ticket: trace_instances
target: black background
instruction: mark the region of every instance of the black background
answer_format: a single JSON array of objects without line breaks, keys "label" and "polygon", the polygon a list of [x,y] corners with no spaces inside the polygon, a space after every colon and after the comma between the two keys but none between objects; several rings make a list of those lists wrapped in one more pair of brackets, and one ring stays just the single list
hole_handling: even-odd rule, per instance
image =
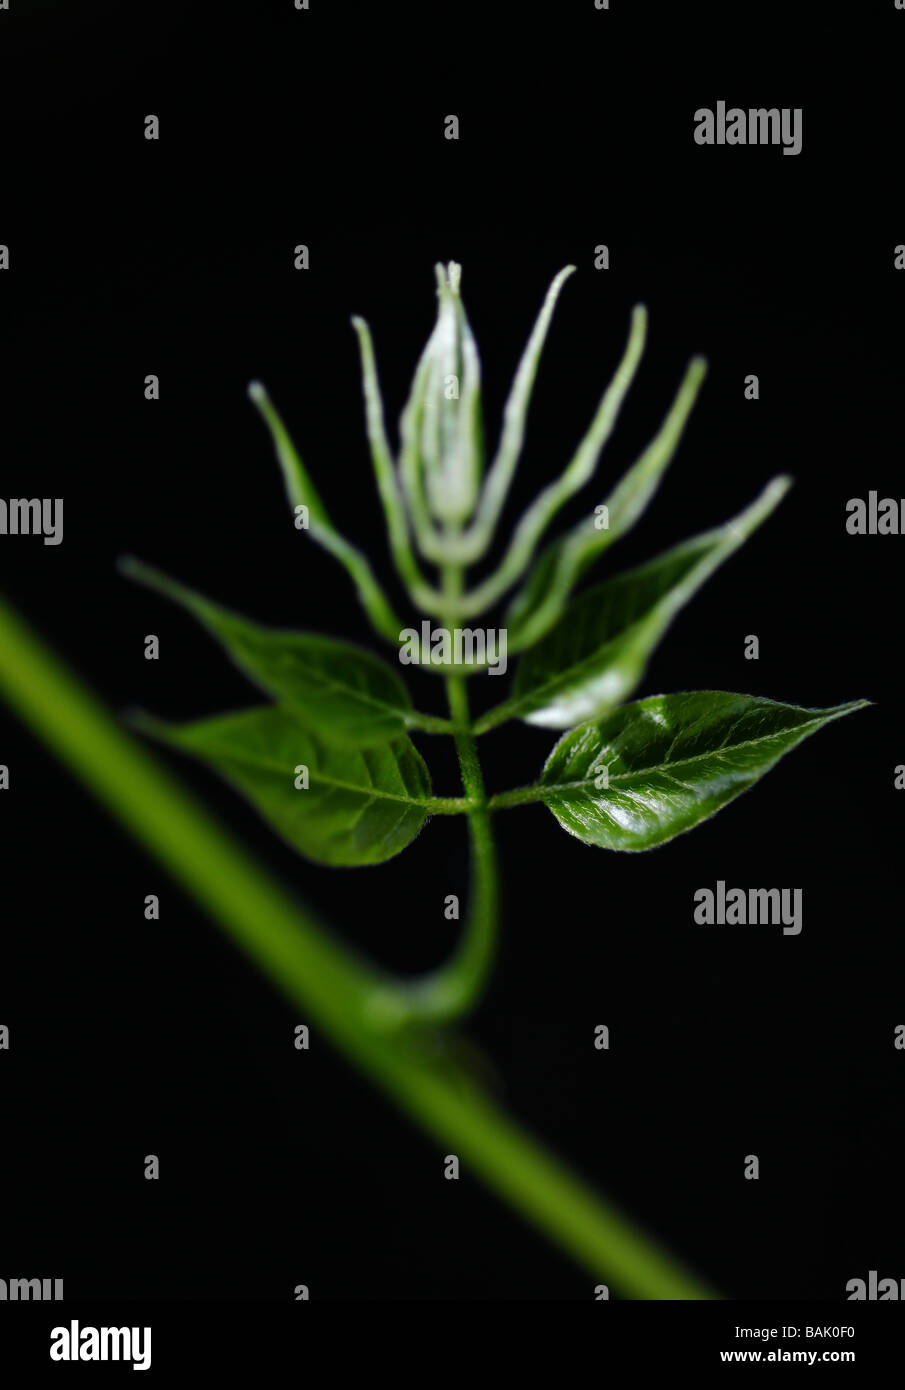
[{"label": "black background", "polygon": [[[620,354],[634,302],[650,309],[649,348],[594,485],[565,514],[572,522],[634,458],[660,422],[690,355],[703,351],[711,370],[675,461],[647,515],[598,572],[619,571],[737,512],[779,471],[797,479],[783,506],[684,612],[651,663],[639,694],[698,688],[740,690],[815,707],[866,696],[875,706],[821,732],[713,821],[648,856],[611,856],[568,838],[541,806],[497,818],[506,890],[504,942],[492,989],[470,1029],[510,1110],[730,1298],[840,1299],[850,1277],[904,1277],[902,1070],[892,1028],[905,1020],[898,874],[903,802],[892,777],[905,752],[900,733],[900,537],[848,537],[844,503],[873,489],[900,498],[904,275],[893,271],[893,247],[904,240],[900,61],[905,19],[890,3],[829,16],[822,6],[749,10],[578,4],[437,10],[388,4],[153,7],[19,5],[0,17],[1,231],[13,268],[0,277],[0,426],[5,496],[65,497],[65,542],[56,548],[17,536],[0,540],[3,591],[111,706],[188,718],[253,703],[254,693],[183,614],[117,576],[116,557],[131,552],[258,620],[334,633],[378,650],[345,572],[293,530],[268,438],[244,391],[253,377],[267,383],[335,520],[393,582],[363,433],[353,312],[371,322],[389,419],[395,421],[434,314],[433,262],[455,257],[484,363],[485,424],[492,442],[513,368],[551,275],[574,262],[545,351],[507,524],[568,459]],[[13,784],[0,803],[3,848],[0,1013],[14,1040],[2,1059],[3,1276],[64,1276],[68,1297],[287,1299],[302,1281],[317,1299],[590,1299],[594,1283],[465,1176],[445,1183],[441,1155],[314,1037],[309,1054],[293,1050],[295,1014],[15,720],[1,714],[0,750]],[[173,759],[173,767],[344,937],[404,974],[440,963],[456,939],[442,900],[468,891],[464,825],[435,820],[404,855],[379,868],[331,872],[295,857],[212,775]],[[804,932],[696,927],[691,894],[717,882],[803,888]],[[695,146],[692,113],[717,103],[803,107],[804,152]],[[555,739],[546,731],[508,725],[482,743],[492,790],[531,780]],[[457,769],[442,740],[419,736],[438,794],[457,795]],[[443,714],[440,683],[420,675],[415,703]],[[477,710],[497,702],[502,681],[472,684]],[[161,894],[161,922],[144,921],[143,898]],[[160,1155],[161,1181],[143,1180],[143,1156]],[[142,398],[148,372],[161,376],[160,403]],[[161,141],[143,140],[144,115],[160,116]],[[142,659],[149,632],[161,637],[160,663]],[[594,1051],[594,1026],[610,1026],[611,1051]],[[760,1181],[742,1179],[747,1153],[761,1157]],[[293,270],[295,244],[310,246],[311,269]],[[746,374],[760,375],[761,400],[743,399]],[[442,138],[446,114],[459,115],[460,141]],[[593,269],[597,244],[610,247],[611,270]],[[742,658],[749,633],[760,636],[759,662]]]}]

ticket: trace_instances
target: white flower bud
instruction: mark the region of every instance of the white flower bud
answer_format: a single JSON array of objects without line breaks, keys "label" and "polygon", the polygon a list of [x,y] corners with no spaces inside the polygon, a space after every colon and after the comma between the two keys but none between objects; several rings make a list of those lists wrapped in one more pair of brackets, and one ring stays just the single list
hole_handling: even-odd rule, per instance
[{"label": "white flower bud", "polygon": [[460,525],[472,514],[477,498],[483,468],[480,393],[480,364],[477,349],[459,294],[461,267],[452,261],[447,267],[436,266],[439,304],[437,322],[426,350],[426,378],[418,444],[429,509],[437,522]]}]

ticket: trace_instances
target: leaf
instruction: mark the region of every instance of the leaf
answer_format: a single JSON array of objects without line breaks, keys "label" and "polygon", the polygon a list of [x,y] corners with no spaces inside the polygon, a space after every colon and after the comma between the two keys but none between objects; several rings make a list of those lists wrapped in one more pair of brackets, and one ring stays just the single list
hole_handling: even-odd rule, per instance
[{"label": "leaf", "polygon": [[673,457],[706,373],[706,361],[695,357],[690,363],[674,400],[657,434],[605,500],[607,526],[598,530],[596,510],[543,551],[505,614],[511,651],[524,650],[542,637],[556,621],[574,584],[602,552],[631,529],[647,507]]},{"label": "leaf", "polygon": [[478,514],[472,526],[467,558],[471,561],[480,558],[490,541],[512,481],[523,444],[526,416],[541,354],[561,287],[576,268],[570,264],[554,276],[517,368],[503,412],[503,423],[498,447],[488,473],[485,488],[480,500]]},{"label": "leaf", "polygon": [[390,547],[398,573],[406,585],[415,589],[426,586],[412,548],[404,503],[385,427],[383,405],[377,373],[373,344],[369,327],[361,317],[353,316],[352,323],[359,338],[367,431],[373,467],[386,522]]},{"label": "leaf", "polygon": [[676,615],[713,572],[770,513],[788,488],[788,479],[775,479],[752,505],[727,524],[685,542],[643,566],[610,579],[571,602],[560,621],[544,639],[520,658],[511,698],[477,724],[481,732],[506,718],[518,717],[534,725],[565,729],[599,716],[621,703],[638,685],[650,655]]},{"label": "leaf", "polygon": [[807,709],[734,693],[706,691],[653,697],[632,704],[566,733],[553,749],[542,772],[538,792],[562,826],[585,843],[616,850],[639,851],[655,847],[694,827],[758,781],[783,755],[826,724],[870,703],[862,700],[826,709]]},{"label": "leaf", "polygon": [[401,623],[376,579],[367,557],[335,528],[280,417],[261,382],[251,382],[248,388],[249,397],[256,406],[270,431],[278,461],[282,471],[287,498],[295,511],[300,505],[308,509],[308,534],[333,555],[346,569],[356,586],[359,598],[375,630],[391,642],[396,642]]},{"label": "leaf", "polygon": [[332,638],[259,626],[145,565],[132,559],[123,562],[123,571],[187,609],[221,643],[237,666],[266,692],[291,705],[308,727],[327,740],[353,747],[364,747],[401,735],[415,720],[410,695],[400,673],[367,651]]},{"label": "leaf", "polygon": [[[298,724],[288,711],[278,706],[266,706],[177,726],[143,717],[139,726],[168,744],[200,757],[243,793],[284,839],[307,858],[332,866],[355,866],[383,862],[401,851],[416,837],[430,810],[431,787],[427,767],[408,737],[363,750],[342,749],[328,745]],[[298,766],[308,767],[308,788],[296,788]]]},{"label": "leaf", "polygon": [[621,361],[599,404],[595,417],[569,463],[556,481],[543,488],[520,518],[498,568],[472,589],[446,601],[446,611],[452,616],[476,616],[490,607],[517,582],[531,561],[536,547],[547,527],[564,504],[589,481],[595,471],[600,454],[616,423],[621,406],[633,379],[642,353],[646,331],[646,309],[640,305],[634,307],[629,337]]}]

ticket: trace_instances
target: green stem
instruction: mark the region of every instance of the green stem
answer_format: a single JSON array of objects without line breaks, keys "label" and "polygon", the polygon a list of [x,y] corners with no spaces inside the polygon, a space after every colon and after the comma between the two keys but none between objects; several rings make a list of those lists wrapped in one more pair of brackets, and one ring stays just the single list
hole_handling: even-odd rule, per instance
[{"label": "green stem", "polygon": [[544,799],[545,788],[534,785],[498,793],[491,797],[488,803],[488,808],[491,812],[521,805],[535,803]]},{"label": "green stem", "polygon": [[[448,673],[445,682],[454,738],[465,796],[456,809],[467,808],[471,853],[468,915],[460,942],[452,958],[437,970],[409,984],[393,985],[386,995],[385,1012],[390,1019],[395,1009],[400,1024],[413,1022],[448,1023],[474,1008],[485,988],[496,952],[500,899],[498,862],[479,755],[471,724],[465,676]],[[447,566],[443,572],[444,593],[451,599],[462,589],[462,573],[457,566]]]},{"label": "green stem", "polygon": [[469,826],[471,857],[468,912],[461,938],[453,956],[437,970],[410,983],[394,981],[381,993],[380,1010],[387,1021],[401,1026],[416,1023],[449,1023],[475,1008],[485,988],[493,963],[497,944],[500,901],[498,863],[491,822],[475,740],[468,727],[468,706],[464,679],[452,676],[447,678],[448,696],[454,723],[458,726],[455,740],[466,797],[448,800],[451,808],[466,809]]},{"label": "green stem", "polygon": [[606,1278],[623,1296],[646,1299],[708,1299],[716,1296],[513,1122],[435,1044],[427,1047],[417,1033],[381,1030],[373,1018],[374,974],[362,968],[349,951],[338,945],[304,908],[205,810],[163,772],[55,656],[42,645],[0,599],[0,690],[18,715],[86,785],[109,810],[325,1036],[446,1151],[451,1151],[493,1190],[597,1278]]},{"label": "green stem", "polygon": [[430,814],[450,815],[468,813],[475,804],[470,797],[460,798],[431,798],[428,804],[428,809]]},{"label": "green stem", "polygon": [[454,722],[459,725],[455,738],[464,791],[471,804],[468,811],[471,857],[468,916],[460,945],[452,960],[433,977],[429,977],[417,987],[422,1016],[447,1020],[475,1007],[486,985],[494,959],[497,944],[500,901],[498,861],[476,742],[468,726],[468,705],[464,679],[452,676],[447,678],[447,693]]},{"label": "green stem", "polygon": [[495,957],[499,927],[500,893],[498,860],[477,745],[469,726],[467,688],[464,680],[453,676],[447,680],[447,689],[451,714],[460,727],[455,737],[464,791],[473,803],[467,814],[470,834],[472,862],[469,892],[469,912],[462,944],[450,971],[461,997],[472,1009],[483,992]]},{"label": "green stem", "polygon": [[451,718],[456,731],[454,736],[464,791],[467,796],[479,804],[486,804],[486,798],[482,770],[476,742],[471,727],[466,682],[461,676],[451,674],[446,677],[446,688]]},{"label": "green stem", "polygon": [[406,717],[409,728],[431,733],[454,735],[456,727],[453,721],[441,717],[428,715],[419,711],[414,711]]}]

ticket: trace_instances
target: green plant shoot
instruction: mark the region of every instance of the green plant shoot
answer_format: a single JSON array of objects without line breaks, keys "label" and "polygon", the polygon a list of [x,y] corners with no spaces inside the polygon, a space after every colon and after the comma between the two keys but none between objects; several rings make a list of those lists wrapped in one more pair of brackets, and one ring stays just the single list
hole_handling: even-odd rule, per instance
[{"label": "green plant shoot", "polygon": [[[306,859],[330,866],[368,866],[401,854],[434,815],[465,815],[471,840],[471,880],[462,938],[451,959],[424,979],[401,979],[355,956],[282,891],[30,635],[9,611],[0,606],[0,687],[16,709],[292,999],[304,1005],[336,1045],[433,1136],[458,1147],[488,1184],[588,1268],[633,1298],[695,1298],[713,1295],[498,1111],[456,1064],[453,1027],[478,1005],[494,963],[503,890],[493,833],[495,813],[532,802],[544,804],[560,826],[592,848],[647,851],[697,826],[750,787],[803,739],[867,701],[816,710],[718,690],[633,698],[656,646],[696,591],[765,522],[790,485],[778,476],[738,515],[671,548],[645,564],[575,592],[594,563],[638,522],[676,452],[707,367],[693,358],[658,430],[625,476],[589,507],[583,520],[551,541],[546,534],[563,506],[591,483],[641,359],[647,327],[646,310],[634,308],[625,350],[577,448],[512,528],[487,576],[470,585],[467,571],[491,553],[520,456],[533,384],[559,292],[573,266],[555,276],[515,372],[495,453],[485,459],[480,360],[462,301],[460,266],[436,266],[438,314],[402,412],[396,449],[388,437],[370,327],[355,317],[361,357],[366,433],[393,563],[421,627],[407,626],[394,611],[369,561],[336,527],[263,386],[248,389],[271,435],[299,536],[325,547],[346,569],[376,635],[390,646],[388,660],[327,634],[277,630],[249,620],[133,558],[121,569],[178,604],[198,620],[261,694],[256,705],[175,725],[141,714],[132,723],[162,744],[204,761],[251,803],[276,834]],[[559,736],[533,783],[492,793],[485,787],[479,739],[514,719],[555,731]],[[438,797],[431,784],[428,735],[453,737],[461,771],[461,794]],[[519,657],[508,696],[477,720],[470,715],[469,677],[503,674],[509,654]],[[404,677],[410,663],[443,678],[447,709],[441,714],[417,710]],[[474,619],[506,600],[500,629],[476,628]]]}]

